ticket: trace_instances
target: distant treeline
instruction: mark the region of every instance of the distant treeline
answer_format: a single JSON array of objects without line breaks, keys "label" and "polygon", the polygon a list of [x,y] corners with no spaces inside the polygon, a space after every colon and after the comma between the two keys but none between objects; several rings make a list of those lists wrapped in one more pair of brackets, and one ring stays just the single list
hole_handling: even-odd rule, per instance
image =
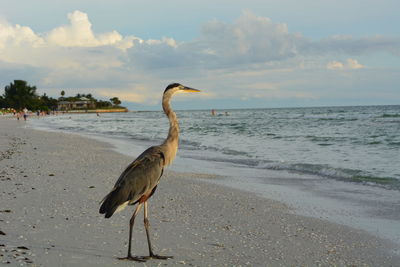
[{"label": "distant treeline", "polygon": [[57,110],[59,100],[60,101],[79,101],[83,97],[87,98],[94,103],[95,108],[109,108],[116,107],[120,108],[121,101],[116,97],[110,99],[110,101],[98,100],[94,98],[91,94],[77,94],[76,96],[68,97],[64,97],[66,91],[61,91],[61,95],[58,99],[47,96],[45,92],[42,96],[37,94],[36,90],[36,86],[30,86],[26,81],[22,80],[14,80],[14,82],[9,85],[5,86],[4,90],[4,94],[0,96],[0,108],[12,108],[19,111],[25,108],[34,111],[40,110],[43,111]]}]

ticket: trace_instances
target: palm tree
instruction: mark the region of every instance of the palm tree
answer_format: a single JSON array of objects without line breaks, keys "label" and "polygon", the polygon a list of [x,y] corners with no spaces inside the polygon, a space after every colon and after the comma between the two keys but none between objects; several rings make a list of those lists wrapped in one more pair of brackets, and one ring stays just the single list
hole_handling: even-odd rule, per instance
[{"label": "palm tree", "polygon": [[119,106],[117,105],[121,104],[121,102],[118,97],[112,97],[114,98],[110,98],[110,100],[115,106]]}]

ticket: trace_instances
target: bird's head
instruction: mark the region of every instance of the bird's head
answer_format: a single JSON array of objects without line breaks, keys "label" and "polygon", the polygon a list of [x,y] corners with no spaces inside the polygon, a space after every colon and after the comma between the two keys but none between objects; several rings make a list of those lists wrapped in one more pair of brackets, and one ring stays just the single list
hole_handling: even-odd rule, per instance
[{"label": "bird's head", "polygon": [[172,95],[176,93],[183,92],[200,92],[200,90],[199,90],[182,85],[178,83],[172,83],[167,86],[164,92],[164,95],[168,94]]}]

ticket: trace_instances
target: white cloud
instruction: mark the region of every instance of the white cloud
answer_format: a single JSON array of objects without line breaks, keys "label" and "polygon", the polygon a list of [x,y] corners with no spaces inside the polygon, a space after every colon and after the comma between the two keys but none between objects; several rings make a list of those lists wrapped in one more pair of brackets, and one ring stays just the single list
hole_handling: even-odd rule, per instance
[{"label": "white cloud", "polygon": [[327,69],[334,70],[352,69],[360,69],[366,67],[361,64],[355,59],[348,58],[346,62],[342,63],[343,62],[335,61],[329,62],[326,66]]},{"label": "white cloud", "polygon": [[305,38],[297,33],[290,33],[286,24],[280,23],[274,23],[271,19],[257,16],[247,10],[232,24],[220,22],[216,20],[206,23],[202,28],[200,36],[192,41],[178,43],[173,38],[163,38],[160,40],[149,40],[128,49],[129,61],[151,70],[170,68],[186,68],[187,71],[194,69],[246,68],[247,64],[256,64],[270,62],[277,62],[296,57],[299,53],[299,47],[305,42]]},{"label": "white cloud", "polygon": [[339,69],[343,69],[344,67],[343,63],[336,61],[331,61],[333,62],[329,62],[326,67],[328,68],[326,69],[332,69],[330,70]]},{"label": "white cloud", "polygon": [[353,69],[360,69],[365,67],[359,63],[358,62],[357,60],[353,59],[349,59],[351,58],[347,59],[347,64],[348,68]]},{"label": "white cloud", "polygon": [[0,49],[6,48],[10,46],[25,46],[26,44],[33,47],[38,47],[44,44],[44,40],[40,37],[34,33],[32,29],[28,27],[18,25],[12,26],[5,22],[0,23]]},{"label": "white cloud", "polygon": [[[313,98],[318,92],[307,92],[306,87],[311,85],[310,78],[314,79],[312,86],[317,87],[318,80],[325,87],[324,78],[319,72],[322,66],[331,70],[346,70],[363,69],[357,73],[369,70],[356,60],[360,54],[368,54],[376,52],[386,52],[399,56],[400,39],[396,37],[391,38],[379,36],[356,38],[349,36],[335,36],[318,41],[310,40],[298,33],[291,33],[286,24],[273,22],[270,18],[257,16],[249,11],[244,12],[234,23],[227,23],[216,20],[204,24],[200,36],[192,41],[180,42],[170,37],[164,37],[159,40],[146,40],[133,36],[124,36],[116,31],[101,33],[93,32],[92,25],[87,14],[78,10],[68,14],[69,23],[43,33],[36,33],[29,27],[0,22],[0,73],[8,72],[6,76],[0,77],[0,81],[6,84],[10,82],[9,78],[12,73],[18,73],[19,78],[30,77],[35,73],[38,87],[57,88],[88,88],[90,92],[106,97],[117,96],[124,101],[153,104],[158,100],[160,89],[170,82],[176,81],[203,88],[217,88],[206,97],[222,97],[249,98],[256,96],[260,98],[274,97]],[[337,58],[348,58],[345,60],[337,60]],[[329,72],[332,76],[336,72]]]},{"label": "white cloud", "polygon": [[56,28],[49,33],[46,37],[47,41],[51,44],[68,47],[93,47],[111,45],[118,45],[122,42],[124,43],[120,47],[127,48],[134,46],[132,40],[128,40],[123,38],[118,32],[114,31],[107,33],[95,35],[92,30],[92,25],[89,20],[87,14],[79,11],[75,11],[67,15],[70,21],[70,24]]},{"label": "white cloud", "polygon": [[68,15],[70,21],[70,25],[60,27],[56,28],[48,33],[37,34],[29,27],[17,25],[13,26],[5,22],[0,22],[0,60],[10,63],[29,65],[39,67],[47,67],[53,72],[62,69],[74,69],[78,72],[99,68],[108,68],[122,65],[119,58],[127,48],[132,47],[133,43],[137,38],[133,37],[123,38],[117,31],[96,35],[91,31],[91,24],[86,14],[79,11],[76,11]]},{"label": "white cloud", "polygon": [[240,64],[245,63],[254,63],[275,60],[280,60],[296,56],[298,53],[298,44],[303,43],[303,37],[299,34],[290,33],[286,24],[272,22],[269,18],[257,16],[247,10],[235,23],[231,24],[223,23],[216,20],[205,24],[202,30],[202,34],[196,44],[196,46],[200,46],[205,54],[210,54],[214,56],[219,60],[225,62],[231,62]]}]

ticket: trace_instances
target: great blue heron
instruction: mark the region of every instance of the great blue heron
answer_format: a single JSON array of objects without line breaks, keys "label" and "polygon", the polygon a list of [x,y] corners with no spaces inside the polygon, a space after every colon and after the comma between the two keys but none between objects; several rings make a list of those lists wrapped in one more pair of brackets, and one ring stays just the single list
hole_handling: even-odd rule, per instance
[{"label": "great blue heron", "polygon": [[[133,205],[137,203],[135,210],[130,220],[129,229],[129,238],[128,253],[127,257],[122,259],[138,261],[144,261],[149,258],[164,259],[173,258],[170,256],[161,256],[153,253],[150,238],[149,231],[148,210],[147,201],[154,193],[162,175],[165,167],[171,164],[175,157],[178,149],[179,127],[178,121],[175,113],[170,106],[170,99],[175,93],[182,92],[199,92],[199,90],[187,87],[178,83],[174,83],[167,86],[163,94],[162,105],[164,111],[169,120],[170,125],[168,135],[164,142],[158,146],[153,146],[147,149],[132,162],[121,174],[110,193],[106,195],[102,202],[99,212],[105,214],[105,218],[111,217],[113,213],[122,210],[128,205]],[[149,253],[149,257],[132,257],[131,250],[132,230],[135,218],[143,204],[144,208],[144,224],[147,237]]]}]

